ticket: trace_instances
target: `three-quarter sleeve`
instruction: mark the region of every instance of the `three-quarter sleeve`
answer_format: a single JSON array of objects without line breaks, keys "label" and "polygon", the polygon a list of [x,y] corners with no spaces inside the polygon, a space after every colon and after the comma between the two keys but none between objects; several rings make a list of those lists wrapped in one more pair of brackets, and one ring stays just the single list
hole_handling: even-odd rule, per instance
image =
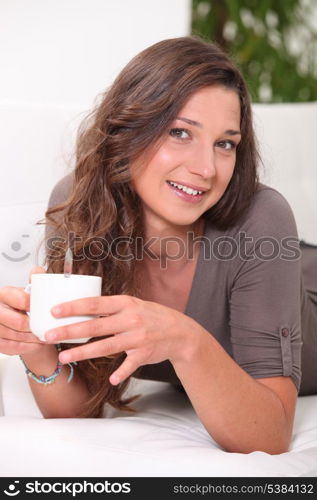
[{"label": "three-quarter sleeve", "polygon": [[301,297],[300,290],[301,268],[299,244],[296,225],[291,208],[283,196],[278,192],[270,188],[259,191],[237,236],[239,243],[239,254],[232,262],[232,279],[230,297],[230,318],[229,322],[233,357],[240,366],[254,378],[263,378],[279,376],[290,376],[298,391],[301,383]]}]

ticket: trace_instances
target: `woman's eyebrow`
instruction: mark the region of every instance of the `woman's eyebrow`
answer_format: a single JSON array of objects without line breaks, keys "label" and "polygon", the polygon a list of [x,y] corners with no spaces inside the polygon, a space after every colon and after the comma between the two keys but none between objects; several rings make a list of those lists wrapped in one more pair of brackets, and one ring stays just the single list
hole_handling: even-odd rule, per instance
[{"label": "woman's eyebrow", "polygon": [[231,129],[227,130],[224,133],[224,134],[232,136],[235,135],[241,135],[241,132],[240,131],[236,131]]},{"label": "woman's eyebrow", "polygon": [[179,117],[175,119],[183,121],[191,125],[196,126],[200,128],[203,128],[203,125],[199,122],[183,117]]},{"label": "woman's eyebrow", "polygon": [[[200,128],[204,128],[203,127],[202,123],[183,117],[178,117],[175,119],[182,121],[191,125],[196,126]],[[236,130],[228,129],[223,133],[231,136],[236,135],[241,135],[241,132]]]}]

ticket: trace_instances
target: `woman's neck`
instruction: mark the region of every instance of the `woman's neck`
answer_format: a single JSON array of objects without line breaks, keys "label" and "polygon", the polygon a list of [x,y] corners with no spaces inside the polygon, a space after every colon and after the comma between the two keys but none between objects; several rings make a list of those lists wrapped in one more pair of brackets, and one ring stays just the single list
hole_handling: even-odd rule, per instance
[{"label": "woman's neck", "polygon": [[160,227],[153,225],[148,225],[145,232],[144,253],[144,259],[143,264],[149,269],[153,271],[166,270],[167,268],[171,271],[180,272],[186,266],[196,258],[199,252],[199,239],[204,233],[205,222],[202,217],[193,224],[189,226],[176,226],[174,231],[171,227],[164,226]]}]

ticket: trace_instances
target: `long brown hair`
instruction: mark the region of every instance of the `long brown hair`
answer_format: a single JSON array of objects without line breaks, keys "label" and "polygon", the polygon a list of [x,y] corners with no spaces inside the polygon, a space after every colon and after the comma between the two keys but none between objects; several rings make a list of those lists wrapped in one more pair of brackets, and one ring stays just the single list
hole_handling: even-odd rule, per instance
[{"label": "long brown hair", "polygon": [[[76,163],[72,180],[72,188],[65,202],[46,211],[46,222],[53,233],[62,237],[57,248],[47,247],[46,258],[47,272],[63,273],[63,262],[66,246],[70,242],[75,257],[73,273],[96,275],[103,277],[102,295],[128,294],[137,297],[139,292],[136,269],[136,260],[127,257],[136,255],[136,236],[145,237],[140,200],[132,188],[129,165],[137,160],[162,138],[169,126],[191,95],[198,90],[207,86],[221,85],[238,93],[241,106],[241,141],[237,149],[236,164],[232,178],[222,198],[203,215],[218,228],[225,229],[234,224],[249,206],[258,184],[257,169],[258,155],[253,131],[250,99],[246,85],[240,72],[227,55],[218,46],[195,37],[180,37],[159,42],[146,49],[131,60],[118,76],[112,85],[101,97],[101,101],[80,127],[77,140]],[[103,357],[79,362],[77,369],[86,382],[91,394],[80,416],[87,417],[99,417],[105,402],[116,408],[129,410],[132,399],[122,399],[129,380],[117,386],[111,386],[109,376],[121,363],[125,357],[123,353],[109,357]],[[120,258],[116,258],[115,251],[108,252],[111,242],[121,236]],[[68,348],[72,344],[61,344]],[[77,236],[69,239],[70,234]]]}]

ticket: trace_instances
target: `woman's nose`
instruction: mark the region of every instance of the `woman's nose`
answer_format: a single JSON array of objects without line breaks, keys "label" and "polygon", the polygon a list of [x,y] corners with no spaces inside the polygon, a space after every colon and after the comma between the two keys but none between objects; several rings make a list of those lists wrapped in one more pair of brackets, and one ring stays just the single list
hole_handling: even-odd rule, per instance
[{"label": "woman's nose", "polygon": [[191,173],[194,173],[206,179],[214,177],[215,173],[216,173],[215,162],[214,154],[213,150],[210,146],[206,147],[199,145],[192,156],[188,165],[188,169],[189,169]]}]

